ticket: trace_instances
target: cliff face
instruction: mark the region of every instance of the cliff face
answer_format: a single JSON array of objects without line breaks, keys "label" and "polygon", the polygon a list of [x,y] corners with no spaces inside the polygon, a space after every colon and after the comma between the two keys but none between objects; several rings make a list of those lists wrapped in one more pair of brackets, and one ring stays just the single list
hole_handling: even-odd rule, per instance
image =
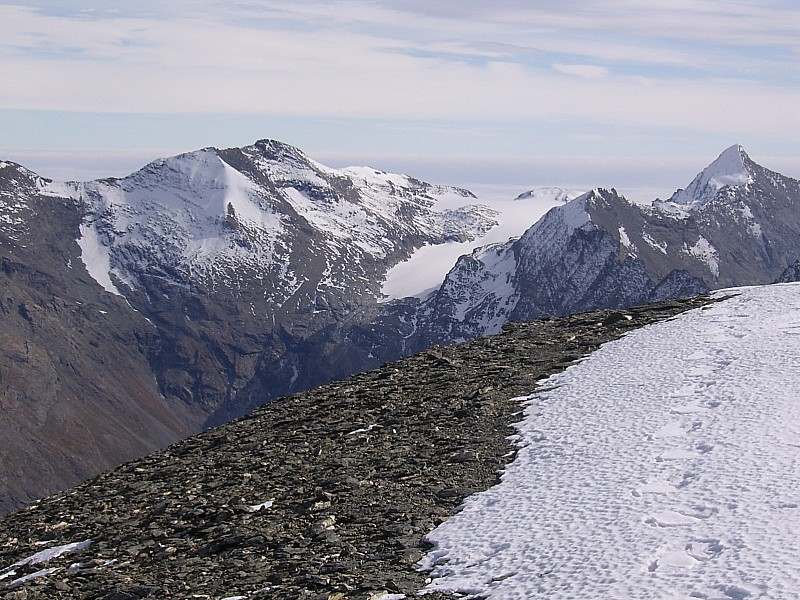
[{"label": "cliff face", "polygon": [[532,393],[539,379],[561,370],[601,344],[632,329],[706,303],[705,298],[620,311],[604,311],[507,326],[502,334],[448,347],[440,347],[346,380],[273,402],[245,418],[198,435],[86,483],[66,493],[42,500],[0,520],[0,594],[9,598],[155,598],[193,595],[286,598],[376,598],[383,592],[412,594],[423,586],[425,577],[415,566],[425,548],[422,537],[451,514],[467,495],[495,484],[498,470],[513,456],[512,423],[519,418],[521,395]]},{"label": "cliff face", "polygon": [[4,225],[0,239],[0,321],[0,428],[4,442],[0,448],[0,511],[4,512],[38,497],[64,488],[133,457],[151,451],[191,432],[185,420],[161,397],[147,357],[157,346],[156,330],[141,314],[130,310],[124,299],[106,293],[88,274],[81,259],[78,245],[80,214],[74,202],[42,193],[42,180],[19,166],[0,168],[0,217]]}]

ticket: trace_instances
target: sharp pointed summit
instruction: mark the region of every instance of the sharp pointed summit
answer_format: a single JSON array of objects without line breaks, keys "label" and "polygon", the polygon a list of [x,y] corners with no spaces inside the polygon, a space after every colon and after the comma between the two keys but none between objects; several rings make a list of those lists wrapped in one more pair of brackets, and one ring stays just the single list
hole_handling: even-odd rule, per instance
[{"label": "sharp pointed summit", "polygon": [[[430,348],[497,332],[507,323],[603,308],[624,308],[656,300],[689,296],[712,289],[774,282],[800,255],[800,182],[753,163],[738,144],[727,149],[685,189],[649,207],[631,203],[613,189],[598,188],[563,204],[573,193],[552,188],[523,194],[513,214],[538,197],[554,199],[554,209],[512,237],[478,240],[507,217],[466,191],[365,167],[329,168],[283,142],[263,139],[242,148],[208,148],[157,160],[128,176],[84,182],[53,182],[9,161],[0,162],[0,398],[12,399],[11,409],[0,412],[0,432],[9,450],[3,459],[17,475],[0,481],[0,513],[203,428],[246,414],[259,404]],[[426,247],[475,240],[478,247],[451,263],[421,296],[389,296],[383,292],[391,270],[407,259],[424,259]]]},{"label": "sharp pointed summit", "polygon": [[686,189],[678,190],[668,201],[694,208],[699,208],[716,196],[717,192],[724,187],[744,185],[751,181],[753,176],[749,165],[752,161],[740,145],[732,145],[696,177]]}]

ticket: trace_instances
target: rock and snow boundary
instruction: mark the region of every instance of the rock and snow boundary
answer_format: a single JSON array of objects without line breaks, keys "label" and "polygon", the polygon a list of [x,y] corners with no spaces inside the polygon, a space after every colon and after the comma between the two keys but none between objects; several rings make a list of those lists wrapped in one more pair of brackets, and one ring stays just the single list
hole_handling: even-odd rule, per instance
[{"label": "rock and snow boundary", "polygon": [[416,568],[427,547],[421,538],[453,514],[466,497],[496,485],[498,473],[515,455],[509,436],[522,413],[521,396],[536,388],[537,382],[630,330],[710,302],[706,297],[617,311],[608,310],[506,326],[503,334],[447,347],[438,347],[370,372],[270,403],[243,419],[212,429],[99,477],[65,493],[39,501],[0,520],[0,597],[34,599],[127,598],[266,598],[281,600],[346,598],[358,600],[412,597],[425,586],[427,575]]},{"label": "rock and snow boundary", "polygon": [[800,353],[800,284],[786,284],[721,291],[732,298],[635,331],[604,346],[578,364],[541,382],[539,390],[526,399],[525,420],[518,425],[520,450],[515,461],[508,466],[499,485],[469,498],[460,512],[426,537],[435,547],[421,563],[434,576],[427,591],[455,592],[491,599],[534,598],[699,598],[704,599],[795,598],[800,586],[800,386],[796,361]]},{"label": "rock and snow boundary", "polygon": [[[701,599],[794,598],[800,586],[800,475],[795,467],[800,447],[800,409],[795,361],[800,351],[800,283],[721,291],[732,297],[641,329],[634,329],[708,300],[616,311],[603,311],[506,327],[505,334],[430,351],[354,378],[274,402],[244,419],[204,433],[0,520],[0,596],[11,598],[94,598],[112,591],[133,597],[288,598],[410,598],[421,592],[431,599],[464,594],[482,598],[697,598]],[[508,460],[507,425],[520,417],[524,405],[524,421],[518,425],[516,456],[494,488],[496,470]],[[628,330],[626,337],[609,343],[560,374],[547,377]],[[424,555],[423,535],[436,545]]]}]

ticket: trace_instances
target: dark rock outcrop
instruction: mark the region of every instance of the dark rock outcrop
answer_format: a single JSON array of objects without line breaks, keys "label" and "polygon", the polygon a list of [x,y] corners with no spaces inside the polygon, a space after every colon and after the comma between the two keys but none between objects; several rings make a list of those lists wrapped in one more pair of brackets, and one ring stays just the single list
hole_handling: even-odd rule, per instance
[{"label": "dark rock outcrop", "polygon": [[787,267],[780,276],[774,283],[785,283],[796,282],[800,281],[800,258]]},{"label": "dark rock outcrop", "polygon": [[467,495],[486,489],[498,480],[498,472],[513,454],[512,423],[520,418],[522,396],[533,392],[539,379],[561,370],[605,342],[635,328],[710,302],[706,297],[617,311],[602,311],[505,327],[502,334],[448,347],[435,347],[418,355],[330,385],[275,401],[245,418],[213,429],[101,476],[63,494],[47,498],[0,520],[0,596],[5,598],[46,599],[99,599],[189,597],[232,597],[289,599],[378,598],[377,592],[412,593],[424,585],[426,576],[414,567],[425,548],[421,537],[453,513]]}]

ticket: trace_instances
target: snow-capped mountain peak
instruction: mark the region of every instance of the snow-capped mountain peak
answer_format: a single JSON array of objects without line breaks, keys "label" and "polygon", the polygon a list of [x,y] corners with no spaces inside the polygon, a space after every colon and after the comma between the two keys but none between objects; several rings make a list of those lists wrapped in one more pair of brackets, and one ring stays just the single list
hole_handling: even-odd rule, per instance
[{"label": "snow-capped mountain peak", "polygon": [[550,202],[554,200],[565,203],[574,198],[584,193],[583,191],[572,190],[554,186],[545,186],[535,188],[518,195],[514,201],[535,200],[542,200]]},{"label": "snow-capped mountain peak", "polygon": [[752,161],[740,145],[733,145],[725,150],[718,158],[699,174],[695,178],[687,188],[677,191],[668,201],[693,208],[700,208],[715,196],[720,189],[730,186],[735,187],[745,185],[752,181],[753,175],[749,165]]},{"label": "snow-capped mountain peak", "polygon": [[336,170],[313,161],[297,148],[272,140],[259,140],[249,147],[225,149],[207,148],[154,161],[127,177],[80,183],[47,183],[45,192],[71,197],[86,211],[79,241],[83,261],[92,277],[111,293],[123,294],[115,279],[133,290],[143,289],[142,276],[154,273],[176,285],[201,285],[216,289],[241,290],[254,281],[269,281],[268,290],[257,292],[281,306],[305,284],[304,302],[318,303],[319,293],[328,294],[333,289],[357,289],[377,296],[377,278],[420,246],[474,239],[496,225],[493,209],[472,203],[476,198],[465,190],[428,184],[409,177],[375,170],[367,167]]},{"label": "snow-capped mountain peak", "polygon": [[568,229],[572,230],[580,228],[586,228],[587,225],[591,224],[591,220],[587,210],[587,203],[591,200],[597,198],[599,194],[599,190],[595,189],[565,203],[562,207],[558,207],[554,210],[560,212]]}]

